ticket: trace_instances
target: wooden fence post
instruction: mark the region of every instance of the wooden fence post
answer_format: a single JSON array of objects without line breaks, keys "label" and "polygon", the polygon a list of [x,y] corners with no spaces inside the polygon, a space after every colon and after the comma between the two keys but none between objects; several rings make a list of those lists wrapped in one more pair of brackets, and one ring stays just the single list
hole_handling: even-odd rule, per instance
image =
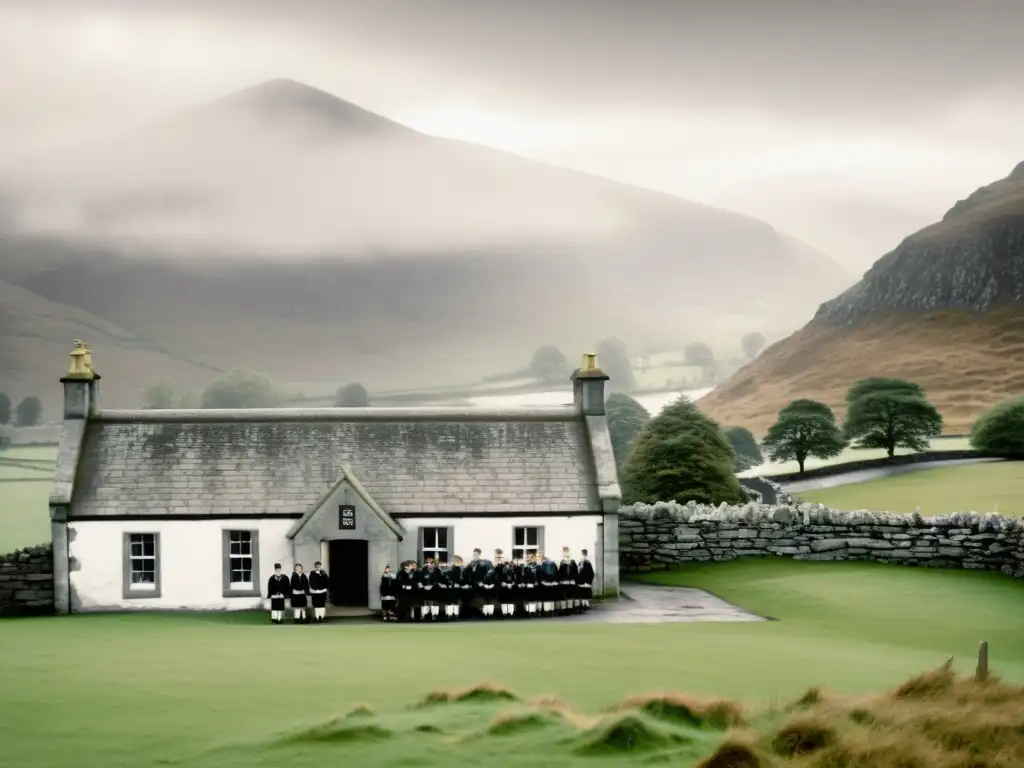
[{"label": "wooden fence post", "polygon": [[987,680],[989,675],[989,662],[988,645],[987,641],[981,641],[979,645],[978,656],[975,679],[980,682]]}]

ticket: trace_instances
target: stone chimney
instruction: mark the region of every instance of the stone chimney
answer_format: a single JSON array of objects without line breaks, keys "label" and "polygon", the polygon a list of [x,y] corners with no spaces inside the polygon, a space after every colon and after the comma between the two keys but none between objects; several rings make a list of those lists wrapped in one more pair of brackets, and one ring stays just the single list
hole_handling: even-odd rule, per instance
[{"label": "stone chimney", "polygon": [[98,393],[100,376],[93,369],[91,352],[85,342],[75,339],[74,348],[70,354],[71,360],[69,370],[60,380],[64,387],[64,419],[85,419],[97,412],[99,407]]},{"label": "stone chimney", "polygon": [[597,355],[593,353],[583,354],[582,366],[572,374],[575,407],[586,415],[605,415],[605,383],[611,378],[599,368],[597,362]]}]

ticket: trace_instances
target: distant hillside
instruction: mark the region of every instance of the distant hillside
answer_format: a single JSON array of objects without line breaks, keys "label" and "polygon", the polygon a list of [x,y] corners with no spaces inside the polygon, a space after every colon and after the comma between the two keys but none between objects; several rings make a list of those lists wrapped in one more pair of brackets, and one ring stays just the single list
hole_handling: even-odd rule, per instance
[{"label": "distant hillside", "polygon": [[[54,374],[72,337],[83,336],[94,346],[108,401],[130,406],[139,389],[163,373],[189,387],[240,363],[267,372],[293,389],[321,391],[332,382],[360,380],[372,389],[457,383],[523,363],[540,344],[555,343],[571,356],[612,334],[636,346],[707,336],[733,340],[753,328],[785,333],[822,300],[852,281],[832,260],[755,219],[466,143],[427,136],[303,84],[282,80],[265,83],[98,144],[53,153],[0,170],[0,280],[23,291],[18,305],[8,306],[0,384],[52,392]],[[61,337],[61,354],[37,342],[42,315]],[[91,331],[85,315],[119,331]],[[158,366],[137,355],[143,349],[165,361]]]},{"label": "distant hillside", "polygon": [[896,249],[879,260],[858,284],[821,306],[808,326],[774,345],[701,400],[701,407],[726,424],[740,424],[763,433],[786,403],[798,397],[818,398],[839,409],[850,383],[866,376],[901,376],[920,383],[943,414],[948,432],[965,432],[981,412],[1001,400],[1024,392],[1024,166],[1022,162],[1008,177],[980,189],[951,208],[942,220],[906,238]]}]

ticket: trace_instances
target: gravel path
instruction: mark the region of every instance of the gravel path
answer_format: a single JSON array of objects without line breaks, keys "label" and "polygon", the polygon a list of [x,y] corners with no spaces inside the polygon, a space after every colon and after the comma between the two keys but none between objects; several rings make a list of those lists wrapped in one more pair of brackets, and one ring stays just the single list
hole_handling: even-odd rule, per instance
[{"label": "gravel path", "polygon": [[793,481],[781,484],[786,491],[793,493],[804,491],[818,490],[851,484],[865,482],[902,474],[924,470],[997,461],[1002,461],[1002,459],[985,458],[971,459],[944,460],[858,470],[838,475],[811,479],[802,481]]}]

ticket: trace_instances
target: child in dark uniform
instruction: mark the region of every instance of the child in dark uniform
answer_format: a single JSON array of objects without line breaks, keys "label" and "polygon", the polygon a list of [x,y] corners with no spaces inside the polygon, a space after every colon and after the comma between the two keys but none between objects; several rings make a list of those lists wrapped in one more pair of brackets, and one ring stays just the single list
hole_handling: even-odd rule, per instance
[{"label": "child in dark uniform", "polygon": [[309,592],[309,582],[301,564],[296,564],[291,578],[291,603],[295,623],[307,623],[306,614],[307,600],[307,596]]},{"label": "child in dark uniform", "polygon": [[327,572],[323,570],[321,562],[316,562],[313,570],[308,577],[310,597],[314,610],[314,622],[321,624],[325,622],[329,580]]},{"label": "child in dark uniform", "polygon": [[285,602],[291,591],[289,578],[283,574],[281,563],[274,563],[274,573],[269,579],[267,589],[267,595],[270,602],[270,608],[272,624],[282,624]]},{"label": "child in dark uniform", "polygon": [[397,621],[396,609],[398,585],[389,563],[385,568],[380,583],[380,595],[382,610],[382,619],[385,621]]}]

